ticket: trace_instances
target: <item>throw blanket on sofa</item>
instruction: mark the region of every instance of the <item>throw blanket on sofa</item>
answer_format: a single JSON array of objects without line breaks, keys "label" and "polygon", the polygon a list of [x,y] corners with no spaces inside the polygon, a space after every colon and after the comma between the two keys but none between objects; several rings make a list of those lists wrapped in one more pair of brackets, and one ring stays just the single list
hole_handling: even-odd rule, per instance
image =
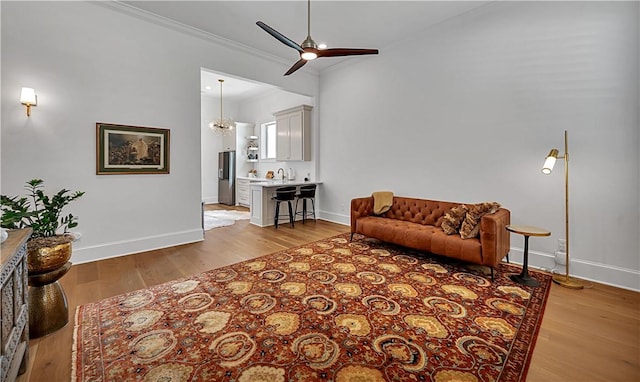
[{"label": "throw blanket on sofa", "polygon": [[373,195],[374,202],[373,213],[377,215],[383,214],[388,211],[391,207],[393,203],[393,192],[383,191],[373,192],[372,197]]}]

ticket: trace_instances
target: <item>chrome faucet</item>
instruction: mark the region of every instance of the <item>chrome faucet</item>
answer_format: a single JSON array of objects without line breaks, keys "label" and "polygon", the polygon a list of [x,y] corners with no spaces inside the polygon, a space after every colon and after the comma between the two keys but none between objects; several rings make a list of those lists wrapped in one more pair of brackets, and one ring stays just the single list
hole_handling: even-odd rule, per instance
[{"label": "chrome faucet", "polygon": [[283,168],[279,168],[277,171],[277,172],[279,175],[282,170],[282,179],[284,182],[285,176],[285,172]]}]

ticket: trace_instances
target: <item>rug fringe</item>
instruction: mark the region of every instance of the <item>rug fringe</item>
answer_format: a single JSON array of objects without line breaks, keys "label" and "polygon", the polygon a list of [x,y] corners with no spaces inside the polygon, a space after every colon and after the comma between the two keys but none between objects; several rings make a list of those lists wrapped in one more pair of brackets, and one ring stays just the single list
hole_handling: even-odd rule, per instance
[{"label": "rug fringe", "polygon": [[71,376],[70,381],[72,382],[77,381],[77,374],[76,376],[77,368],[77,348],[78,332],[79,328],[78,319],[81,307],[82,306],[77,306],[74,316],[74,326],[72,344],[72,354],[71,359],[72,357],[71,363],[72,361]]}]

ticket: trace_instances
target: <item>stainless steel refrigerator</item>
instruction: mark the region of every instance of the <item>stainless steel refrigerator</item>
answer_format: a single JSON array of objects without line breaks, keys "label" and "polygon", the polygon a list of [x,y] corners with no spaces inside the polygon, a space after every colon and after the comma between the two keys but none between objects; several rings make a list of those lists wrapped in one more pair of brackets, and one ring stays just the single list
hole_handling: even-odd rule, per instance
[{"label": "stainless steel refrigerator", "polygon": [[219,153],[218,166],[218,201],[220,204],[231,205],[235,205],[235,172],[236,162],[235,151],[225,151]]}]

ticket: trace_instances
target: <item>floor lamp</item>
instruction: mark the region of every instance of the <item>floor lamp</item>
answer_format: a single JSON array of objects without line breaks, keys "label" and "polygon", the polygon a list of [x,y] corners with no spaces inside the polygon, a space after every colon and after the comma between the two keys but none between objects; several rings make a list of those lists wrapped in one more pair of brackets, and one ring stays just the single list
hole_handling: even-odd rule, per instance
[{"label": "floor lamp", "polygon": [[570,261],[569,252],[570,245],[569,244],[569,192],[568,141],[568,134],[565,129],[564,136],[564,154],[560,157],[558,149],[552,149],[546,158],[542,170],[543,174],[547,175],[551,174],[557,158],[564,159],[565,203],[565,252],[566,256],[565,263],[565,275],[557,274],[553,274],[553,281],[561,286],[573,289],[582,289],[584,286],[577,280],[569,276],[569,265]]}]

